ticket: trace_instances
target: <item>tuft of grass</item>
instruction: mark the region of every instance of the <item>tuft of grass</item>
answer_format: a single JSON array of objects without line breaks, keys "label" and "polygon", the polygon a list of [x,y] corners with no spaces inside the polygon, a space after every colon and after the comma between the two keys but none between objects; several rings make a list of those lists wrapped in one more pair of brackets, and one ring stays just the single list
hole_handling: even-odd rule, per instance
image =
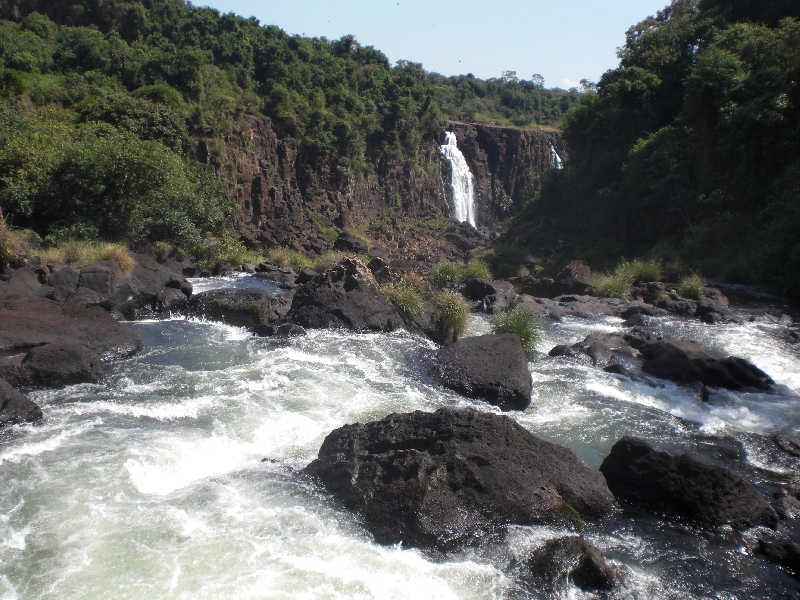
[{"label": "tuft of grass", "polygon": [[326,252],[315,261],[314,266],[315,270],[322,272],[336,267],[341,261],[350,256],[350,255],[344,252],[336,250]]},{"label": "tuft of grass", "polygon": [[69,240],[58,247],[62,252],[64,264],[68,264],[77,263],[79,267],[85,267],[100,261],[100,254],[98,246],[87,241],[79,240]]},{"label": "tuft of grass", "polygon": [[109,260],[116,261],[126,277],[130,276],[133,269],[136,264],[135,260],[127,248],[120,244],[116,243],[106,243],[101,246],[100,251],[100,258],[103,260]]},{"label": "tuft of grass", "polygon": [[156,241],[153,245],[155,255],[157,260],[162,263],[168,258],[170,254],[173,250],[173,246],[166,242],[160,241]]},{"label": "tuft of grass", "polygon": [[695,273],[683,278],[680,283],[677,292],[681,297],[696,300],[700,299],[704,291],[704,279],[699,275]]},{"label": "tuft of grass", "polygon": [[434,285],[440,289],[459,282],[461,274],[458,265],[448,261],[444,261],[433,266],[430,272],[430,278]]},{"label": "tuft of grass", "polygon": [[22,249],[22,243],[18,235],[7,226],[4,219],[0,213],[0,271],[2,271],[8,263],[16,259]]},{"label": "tuft of grass", "polygon": [[271,250],[267,253],[266,260],[271,263],[279,266],[290,265],[299,271],[313,265],[314,261],[305,255],[290,248],[279,248]]},{"label": "tuft of grass", "polygon": [[425,302],[418,286],[411,280],[405,277],[397,284],[390,284],[382,286],[383,291],[385,292],[392,303],[397,307],[398,311],[412,318],[419,316],[423,310]]},{"label": "tuft of grass", "polygon": [[629,279],[633,282],[648,282],[661,281],[663,276],[663,268],[661,260],[655,259],[648,260],[640,259],[629,261],[623,258],[614,270],[614,274],[620,277]]},{"label": "tuft of grass", "polygon": [[528,308],[522,305],[518,305],[512,308],[501,311],[495,316],[492,328],[493,333],[499,334],[510,333],[516,334],[520,339],[527,356],[532,356],[541,337],[541,327],[538,317]]},{"label": "tuft of grass", "polygon": [[480,259],[476,258],[472,258],[464,265],[460,268],[460,280],[463,281],[469,279],[478,278],[492,280],[492,273],[487,263]]},{"label": "tuft of grass", "polygon": [[468,321],[470,310],[465,298],[460,294],[452,290],[448,290],[443,292],[437,297],[436,306],[433,316],[433,320],[440,332],[447,338],[454,341],[465,331]]},{"label": "tuft of grass", "polygon": [[619,298],[625,300],[629,300],[631,296],[632,279],[624,274],[611,273],[602,275],[604,274],[593,275],[592,280],[593,287],[598,294],[603,297]]},{"label": "tuft of grass", "polygon": [[64,265],[66,263],[63,251],[61,249],[54,247],[49,248],[46,248],[40,251],[39,255],[38,255],[42,264],[53,263]]}]

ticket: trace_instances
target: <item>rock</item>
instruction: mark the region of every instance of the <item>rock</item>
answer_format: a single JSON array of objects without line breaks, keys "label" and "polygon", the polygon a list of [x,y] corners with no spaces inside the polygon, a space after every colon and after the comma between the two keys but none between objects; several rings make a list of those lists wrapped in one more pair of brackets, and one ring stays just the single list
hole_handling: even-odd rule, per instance
[{"label": "rock", "polygon": [[190,308],[196,314],[215,321],[221,321],[231,325],[255,329],[282,319],[286,314],[290,306],[290,300],[283,296],[275,296],[260,288],[251,287],[242,289],[232,288],[225,288],[212,290],[193,296],[190,302]]},{"label": "rock", "polygon": [[570,262],[567,266],[565,266],[562,270],[555,278],[555,282],[566,288],[562,294],[586,294],[592,287],[591,272],[587,262],[580,260]]},{"label": "rock", "polygon": [[256,273],[256,277],[277,283],[282,289],[289,289],[296,286],[298,277],[294,269],[290,265],[278,266],[265,263],[261,263],[258,268],[258,272]]},{"label": "rock", "polygon": [[305,329],[298,325],[293,323],[285,323],[280,325],[269,324],[260,326],[254,329],[255,334],[261,337],[281,336],[284,337],[294,337],[307,335]]},{"label": "rock", "polygon": [[297,277],[296,282],[298,285],[302,285],[314,279],[319,273],[319,272],[310,267],[305,267],[300,273]]},{"label": "rock", "polygon": [[772,439],[775,444],[784,451],[796,457],[800,457],[800,438],[793,435],[781,434],[775,434]]},{"label": "rock", "polygon": [[629,369],[624,366],[617,363],[613,363],[603,368],[605,372],[621,375],[638,383],[643,383],[648,386],[653,388],[660,387],[665,387],[662,385],[658,385],[649,379],[638,374]]},{"label": "rock", "polygon": [[759,540],[759,552],[763,554],[769,561],[780,565],[789,569],[796,578],[800,578],[800,544],[792,542],[768,542],[764,540]]},{"label": "rock", "polygon": [[389,283],[394,279],[385,259],[379,257],[375,257],[367,265],[375,278],[380,284]]},{"label": "rock", "polygon": [[511,283],[504,281],[491,281],[479,278],[474,278],[464,281],[462,293],[465,297],[472,300],[481,300],[487,296],[495,294],[501,294],[504,292],[511,292],[515,294],[514,289]]},{"label": "rock", "polygon": [[3,370],[3,376],[10,383],[17,386],[38,386],[55,387],[83,383],[98,383],[104,374],[100,357],[90,349],[73,344],[56,342],[32,348],[20,361],[11,368]]},{"label": "rock", "polygon": [[773,502],[774,509],[781,519],[788,520],[792,520],[800,518],[800,500],[799,500],[793,496],[787,494],[775,498]]},{"label": "rock", "polygon": [[0,378],[0,426],[11,425],[26,422],[34,423],[42,419],[43,415],[41,409],[38,404],[28,399],[20,393],[15,390],[4,380]]},{"label": "rock", "polygon": [[527,357],[518,336],[514,334],[488,335],[464,338],[437,351],[430,374],[443,385],[469,397],[483,399],[503,410],[523,410],[529,406],[532,386]]},{"label": "rock", "polygon": [[36,269],[26,266],[17,269],[11,272],[6,285],[0,287],[0,293],[7,294],[20,294],[45,297],[53,290],[48,286],[43,286],[40,280]]},{"label": "rock", "polygon": [[7,354],[12,352],[23,353],[36,346],[57,343],[74,344],[88,348],[105,360],[132,355],[141,349],[141,341],[133,330],[117,321],[106,311],[99,307],[88,307],[29,296],[0,296],[0,352]]},{"label": "rock", "polygon": [[567,536],[549,541],[528,559],[525,570],[527,575],[526,579],[530,579],[537,589],[541,588],[550,591],[565,587],[571,583],[584,590],[607,590],[613,587],[615,578],[613,571],[598,550],[579,536]]},{"label": "rock", "polygon": [[233,269],[232,265],[226,261],[218,261],[215,265],[212,271],[212,275],[217,276],[221,276],[232,271]]},{"label": "rock", "polygon": [[768,375],[744,359],[736,357],[721,359],[713,355],[694,342],[690,341],[665,338],[661,340],[641,346],[639,350],[644,358],[643,371],[656,377],[687,383],[698,381],[706,385],[736,390],[746,388],[771,389],[774,382]]},{"label": "rock", "polygon": [[725,468],[701,461],[687,454],[676,456],[655,449],[643,440],[625,436],[613,446],[611,452],[599,468],[616,498],[654,511],[674,514],[708,526],[727,524],[738,530],[759,525],[775,526],[777,515],[756,487],[737,474]]},{"label": "rock", "polygon": [[580,351],[571,346],[565,345],[557,345],[547,354],[552,357],[563,357],[580,361],[592,366],[594,362],[591,356]]},{"label": "rock", "polygon": [[395,307],[381,289],[369,269],[358,259],[344,259],[338,266],[325,272],[299,288],[293,299],[289,319],[306,328],[344,328],[359,331],[392,331],[403,327],[403,321]]},{"label": "rock", "polygon": [[443,408],[433,412],[396,413],[373,423],[346,425],[327,435],[316,459],[306,468],[306,472],[319,478],[330,493],[347,507],[362,514],[365,524],[379,543],[446,549],[457,547],[499,527],[509,524],[562,523],[577,511],[581,518],[590,519],[607,515],[613,507],[613,499],[601,475],[580,462],[571,450],[536,438],[513,420],[504,416],[467,409],[455,410]]},{"label": "rock", "polygon": [[334,243],[334,249],[344,251],[358,253],[367,253],[369,248],[367,242],[350,234],[345,233],[341,233]]}]

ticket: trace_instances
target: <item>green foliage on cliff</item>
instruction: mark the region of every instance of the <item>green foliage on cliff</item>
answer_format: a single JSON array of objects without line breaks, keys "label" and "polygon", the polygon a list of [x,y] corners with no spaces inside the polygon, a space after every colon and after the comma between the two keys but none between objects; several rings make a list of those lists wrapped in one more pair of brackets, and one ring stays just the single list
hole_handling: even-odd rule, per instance
[{"label": "green foliage on cliff", "polygon": [[629,29],[619,68],[604,73],[594,93],[586,93],[566,118],[565,137],[570,149],[570,165],[562,172],[552,172],[541,193],[517,219],[507,238],[525,236],[532,245],[595,259],[595,263],[613,264],[620,256],[655,254],[715,276],[772,283],[800,295],[800,88],[797,84],[800,62],[800,9],[796,3],[779,0],[733,3],[720,0],[675,0],[667,9]]}]

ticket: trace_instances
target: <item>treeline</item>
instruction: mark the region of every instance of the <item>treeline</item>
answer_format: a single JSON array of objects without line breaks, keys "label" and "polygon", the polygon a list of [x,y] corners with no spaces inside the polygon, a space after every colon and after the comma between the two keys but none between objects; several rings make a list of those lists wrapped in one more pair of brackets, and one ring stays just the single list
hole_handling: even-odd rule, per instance
[{"label": "treeline", "polygon": [[570,165],[562,172],[552,172],[540,195],[529,203],[505,240],[518,239],[539,251],[565,252],[582,255],[598,264],[612,264],[622,257],[653,255],[730,280],[772,283],[795,295],[800,295],[800,21],[800,2],[785,0],[676,0],[664,10],[629,29],[619,67],[604,74],[593,93],[584,94],[567,116],[564,134],[570,150]]}]

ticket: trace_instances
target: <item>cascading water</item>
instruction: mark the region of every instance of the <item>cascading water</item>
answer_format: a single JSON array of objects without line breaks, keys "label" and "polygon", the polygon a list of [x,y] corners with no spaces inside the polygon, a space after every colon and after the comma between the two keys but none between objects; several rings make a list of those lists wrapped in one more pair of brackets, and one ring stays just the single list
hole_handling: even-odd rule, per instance
[{"label": "cascading water", "polygon": [[550,166],[555,169],[559,170],[563,169],[563,164],[561,159],[553,145],[549,143],[550,159]]},{"label": "cascading water", "polygon": [[474,177],[470,171],[465,158],[457,146],[457,139],[454,132],[445,132],[445,144],[440,146],[441,153],[449,160],[451,167],[451,185],[454,208],[454,219],[460,222],[466,222],[475,227],[475,218],[474,195],[475,184]]},{"label": "cascading water", "polygon": [[[376,544],[355,516],[335,504],[299,471],[313,459],[327,434],[342,424],[378,420],[393,412],[470,406],[484,411],[499,410],[433,385],[418,361],[434,344],[405,332],[360,334],[322,329],[293,339],[259,338],[238,327],[181,319],[131,323],[143,339],[144,352],[111,366],[105,383],[29,392],[44,407],[45,419],[40,426],[14,426],[0,432],[0,596],[3,600],[125,598],[148,599],[287,598],[510,599],[529,598],[694,600],[708,597],[755,600],[798,597],[800,581],[754,554],[746,536],[725,529],[709,534],[656,515],[621,513],[583,525],[582,534],[611,561],[620,584],[608,594],[570,588],[558,596],[528,587],[513,569],[549,540],[576,532],[566,526],[512,526],[505,538],[487,539],[476,546],[445,555],[430,555],[416,549]],[[750,322],[748,313],[738,313],[743,324],[710,325],[673,317],[647,317],[647,325],[674,337],[690,338],[725,355],[736,354],[753,361],[780,384],[777,393],[713,391],[708,403],[698,399],[692,390],[668,382],[656,389],[569,359],[546,356],[552,346],[580,341],[588,334],[619,331],[622,320],[608,317],[543,322],[538,351],[529,364],[535,387],[530,408],[507,414],[536,435],[569,447],[595,469],[619,437],[634,435],[696,452],[744,471],[750,479],[771,484],[796,480],[795,463],[777,461],[772,434],[800,431],[800,347],[783,339],[781,327]],[[245,277],[194,280],[195,290],[252,285],[261,280]],[[489,333],[490,317],[475,315],[467,335]]]}]

